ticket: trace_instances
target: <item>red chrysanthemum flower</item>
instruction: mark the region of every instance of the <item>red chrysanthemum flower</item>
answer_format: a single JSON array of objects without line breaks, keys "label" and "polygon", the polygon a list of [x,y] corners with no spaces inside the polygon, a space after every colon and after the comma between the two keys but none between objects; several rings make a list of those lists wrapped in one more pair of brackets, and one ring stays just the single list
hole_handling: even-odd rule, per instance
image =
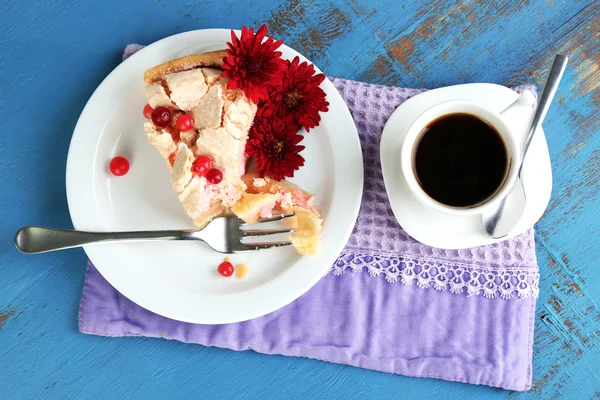
[{"label": "red chrysanthemum flower", "polygon": [[269,98],[259,110],[259,114],[266,117],[273,117],[294,123],[305,128],[307,132],[312,128],[319,126],[320,118],[319,112],[327,112],[329,103],[325,100],[326,94],[319,86],[326,77],[322,74],[315,75],[314,65],[305,62],[299,63],[299,58],[295,57],[292,62],[286,61],[287,68],[283,72],[281,84],[269,88]]},{"label": "red chrysanthemum flower", "polygon": [[276,50],[283,42],[274,40],[272,36],[263,41],[267,34],[267,28],[264,24],[255,34],[252,28],[248,29],[244,26],[242,30],[241,39],[237,37],[232,30],[231,35],[231,42],[227,42],[228,49],[226,51],[228,56],[223,58],[223,76],[229,78],[228,88],[233,90],[239,88],[243,90],[246,96],[255,103],[268,98],[268,89],[270,85],[278,85],[281,80],[281,71],[285,67],[285,63],[280,57],[282,53]]},{"label": "red chrysanthemum flower", "polygon": [[298,170],[300,166],[304,165],[304,158],[299,154],[305,147],[297,144],[304,138],[298,132],[297,126],[278,119],[268,119],[256,117],[250,130],[249,134],[249,138],[246,143],[246,153],[251,157],[255,158],[255,166],[262,177],[267,176],[271,176],[278,181],[284,179],[284,177],[293,177],[294,171]]}]

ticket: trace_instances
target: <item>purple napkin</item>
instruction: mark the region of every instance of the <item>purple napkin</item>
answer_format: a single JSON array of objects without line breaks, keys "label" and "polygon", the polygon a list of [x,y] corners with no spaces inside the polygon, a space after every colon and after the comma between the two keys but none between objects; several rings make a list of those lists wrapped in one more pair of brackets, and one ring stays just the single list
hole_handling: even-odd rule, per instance
[{"label": "purple napkin", "polygon": [[379,158],[379,142],[384,123],[397,106],[421,90],[386,87],[333,78],[333,82],[350,108],[359,132],[365,165],[365,186],[359,217],[349,242],[327,275],[306,294],[280,310],[250,321],[224,325],[203,325],[178,322],[152,313],[133,303],[118,292],[104,279],[93,265],[89,262],[79,315],[80,330],[85,333],[109,336],[150,336],[239,350],[252,350],[263,353],[305,357],[416,377],[427,377],[500,387],[513,390],[529,390],[532,378],[532,344],[535,306],[539,277],[532,231],[498,244],[463,250],[443,250],[422,245],[408,236],[395,220],[386,196]]}]

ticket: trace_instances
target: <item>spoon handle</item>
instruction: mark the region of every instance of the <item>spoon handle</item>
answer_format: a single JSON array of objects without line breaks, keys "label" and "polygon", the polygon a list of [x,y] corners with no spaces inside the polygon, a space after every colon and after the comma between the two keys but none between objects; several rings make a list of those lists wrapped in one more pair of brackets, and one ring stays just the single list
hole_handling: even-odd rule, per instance
[{"label": "spoon handle", "polygon": [[521,155],[521,165],[519,169],[520,174],[523,163],[523,161],[535,132],[544,119],[551,104],[560,82],[568,61],[568,57],[563,55],[556,55],[548,75],[539,99],[538,105],[535,111],[530,128],[526,136],[523,149]]}]

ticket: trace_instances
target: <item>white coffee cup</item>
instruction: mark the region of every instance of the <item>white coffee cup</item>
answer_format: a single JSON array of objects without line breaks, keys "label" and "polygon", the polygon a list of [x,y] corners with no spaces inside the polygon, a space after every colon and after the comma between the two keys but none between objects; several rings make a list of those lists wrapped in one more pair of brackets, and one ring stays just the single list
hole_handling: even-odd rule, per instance
[{"label": "white coffee cup", "polygon": [[[405,137],[401,150],[401,166],[404,177],[412,194],[423,204],[435,210],[449,214],[458,215],[467,215],[480,214],[489,209],[496,207],[501,200],[509,193],[517,178],[521,154],[523,132],[527,129],[528,123],[532,113],[532,105],[535,101],[533,95],[527,91],[520,95],[517,101],[501,113],[496,112],[477,103],[469,101],[449,101],[437,104],[423,112],[411,125]],[[413,167],[414,163],[415,147],[424,129],[432,122],[442,117],[458,113],[471,115],[487,123],[495,129],[502,139],[505,145],[507,153],[507,172],[504,179],[497,189],[489,198],[478,204],[465,207],[455,207],[438,202],[427,194],[420,185]]]}]

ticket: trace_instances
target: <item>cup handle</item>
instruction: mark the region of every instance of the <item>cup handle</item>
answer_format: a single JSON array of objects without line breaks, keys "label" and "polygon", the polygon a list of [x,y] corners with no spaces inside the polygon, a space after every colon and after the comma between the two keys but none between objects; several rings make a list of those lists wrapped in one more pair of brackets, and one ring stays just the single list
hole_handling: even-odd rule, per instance
[{"label": "cup handle", "polygon": [[535,104],[535,96],[529,91],[525,89],[519,96],[515,102],[514,102],[500,114],[502,118],[509,128],[514,136],[516,143],[522,143],[524,140],[531,122],[533,116]]}]

